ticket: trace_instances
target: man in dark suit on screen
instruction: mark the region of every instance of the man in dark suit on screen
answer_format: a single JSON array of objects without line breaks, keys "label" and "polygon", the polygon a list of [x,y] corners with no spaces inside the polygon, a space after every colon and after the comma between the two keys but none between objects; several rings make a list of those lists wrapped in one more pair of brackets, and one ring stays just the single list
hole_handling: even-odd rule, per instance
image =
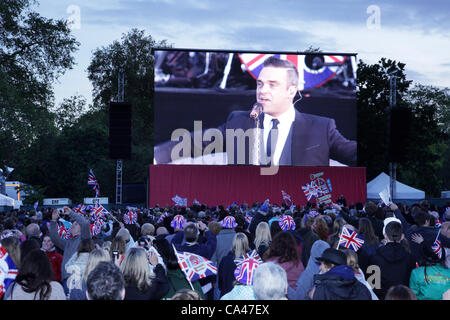
[{"label": "man in dark suit on screen", "polygon": [[[357,150],[355,141],[351,141],[342,136],[337,129],[333,119],[301,113],[294,108],[293,100],[298,91],[299,76],[295,65],[288,61],[279,59],[275,57],[270,57],[265,60],[263,68],[258,76],[256,93],[257,103],[251,113],[247,111],[234,111],[228,117],[226,122],[218,129],[223,138],[222,145],[226,151],[228,164],[246,164],[310,166],[329,166],[330,158],[342,164],[352,166],[356,165]],[[168,153],[173,145],[173,141],[155,147],[155,159],[157,163],[168,163]],[[193,149],[205,148],[205,142],[200,146],[194,143]],[[218,141],[217,137],[213,141]]]}]

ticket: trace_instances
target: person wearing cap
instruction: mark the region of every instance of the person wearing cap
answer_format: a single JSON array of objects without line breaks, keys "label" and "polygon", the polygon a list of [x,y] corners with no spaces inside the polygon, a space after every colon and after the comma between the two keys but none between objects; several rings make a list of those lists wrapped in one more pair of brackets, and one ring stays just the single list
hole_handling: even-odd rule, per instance
[{"label": "person wearing cap", "polygon": [[321,272],[322,273],[314,276],[314,284],[315,286],[310,293],[310,297],[314,300],[371,300],[371,295],[367,287],[355,278],[354,270],[346,264],[347,259],[345,253],[339,250],[331,248],[327,248],[323,253],[321,257],[316,259],[321,262],[320,268]]},{"label": "person wearing cap", "polygon": [[383,232],[386,244],[378,248],[375,254],[369,257],[369,265],[377,265],[380,269],[380,273],[381,279],[379,288],[374,288],[374,292],[380,300],[384,300],[386,294],[389,288],[393,286],[402,284],[408,286],[411,273],[416,264],[416,260],[414,256],[404,248],[401,242],[404,238],[401,222],[397,218],[392,217],[384,219],[385,225],[383,229]]},{"label": "person wearing cap", "polygon": [[255,272],[261,263],[261,261],[251,258],[242,261],[238,263],[234,271],[234,275],[235,281],[234,281],[232,290],[221,297],[220,300],[256,300],[253,288],[253,280]]},{"label": "person wearing cap", "polygon": [[232,247],[233,241],[236,234],[234,229],[238,226],[234,216],[229,215],[219,222],[222,228],[217,236],[217,244],[216,249],[213,255],[211,260],[217,265],[221,262],[222,258],[228,254]]},{"label": "person wearing cap", "polygon": [[255,214],[252,219],[248,229],[254,239],[255,236],[256,230],[260,222],[267,222],[268,224],[269,218],[269,206],[265,203],[260,206],[260,207]]}]

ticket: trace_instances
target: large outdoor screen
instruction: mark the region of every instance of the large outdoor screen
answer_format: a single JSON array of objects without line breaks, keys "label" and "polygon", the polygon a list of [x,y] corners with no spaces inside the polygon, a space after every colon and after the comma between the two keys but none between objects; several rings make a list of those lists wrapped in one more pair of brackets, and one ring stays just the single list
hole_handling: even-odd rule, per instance
[{"label": "large outdoor screen", "polygon": [[176,49],[158,49],[153,51],[155,56],[154,101],[154,164],[277,165],[304,166],[357,166],[356,54],[316,53],[234,52]]}]

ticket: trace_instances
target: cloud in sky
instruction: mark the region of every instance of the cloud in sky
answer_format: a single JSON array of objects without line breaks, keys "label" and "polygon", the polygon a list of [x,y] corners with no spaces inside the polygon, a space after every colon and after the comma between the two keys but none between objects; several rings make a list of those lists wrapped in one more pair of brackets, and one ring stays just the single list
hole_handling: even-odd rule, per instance
[{"label": "cloud in sky", "polygon": [[[310,46],[318,47],[327,52],[358,53],[358,58],[368,63],[376,63],[382,56],[406,63],[407,74],[410,79],[426,84],[450,87],[450,68],[448,54],[450,50],[450,20],[446,14],[450,11],[450,3],[442,2],[434,4],[417,0],[405,0],[393,2],[388,0],[372,1],[349,0],[337,1],[310,1],[288,0],[281,1],[261,0],[257,1],[173,0],[98,0],[94,1],[70,0],[40,0],[39,12],[46,17],[67,19],[69,15],[66,11],[70,5],[80,6],[81,29],[73,32],[82,45],[76,55],[78,65],[61,78],[55,89],[57,103],[78,91],[91,101],[91,86],[87,78],[86,69],[90,62],[92,51],[99,47],[108,45],[133,28],[143,29],[156,40],[168,40],[174,47],[185,48],[277,51],[302,51]],[[366,11],[371,4],[380,9],[380,29],[373,30],[366,27],[371,14]]]}]

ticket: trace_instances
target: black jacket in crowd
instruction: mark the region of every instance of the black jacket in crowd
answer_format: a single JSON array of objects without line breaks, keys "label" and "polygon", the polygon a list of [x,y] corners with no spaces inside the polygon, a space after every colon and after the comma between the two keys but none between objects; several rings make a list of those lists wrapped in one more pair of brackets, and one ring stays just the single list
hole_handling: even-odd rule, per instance
[{"label": "black jacket in crowd", "polygon": [[391,286],[403,284],[401,285],[409,286],[409,281],[412,270],[415,268],[416,262],[414,256],[405,249],[402,244],[398,243],[390,242],[385,245],[378,248],[375,254],[369,258],[369,265],[378,265],[380,268],[381,284],[381,288],[374,288],[374,292],[380,300],[384,300],[386,293]]},{"label": "black jacket in crowd", "polygon": [[167,277],[164,269],[161,264],[157,264],[154,271],[156,277],[152,280],[152,284],[148,289],[144,291],[140,291],[135,283],[127,283],[125,289],[125,300],[159,300],[165,296],[169,290],[169,286]]},{"label": "black jacket in crowd", "polygon": [[323,274],[318,274],[314,276],[315,291],[313,296],[313,300],[371,300],[371,294],[368,288],[355,278],[353,269],[346,265],[340,265],[335,267]]}]

